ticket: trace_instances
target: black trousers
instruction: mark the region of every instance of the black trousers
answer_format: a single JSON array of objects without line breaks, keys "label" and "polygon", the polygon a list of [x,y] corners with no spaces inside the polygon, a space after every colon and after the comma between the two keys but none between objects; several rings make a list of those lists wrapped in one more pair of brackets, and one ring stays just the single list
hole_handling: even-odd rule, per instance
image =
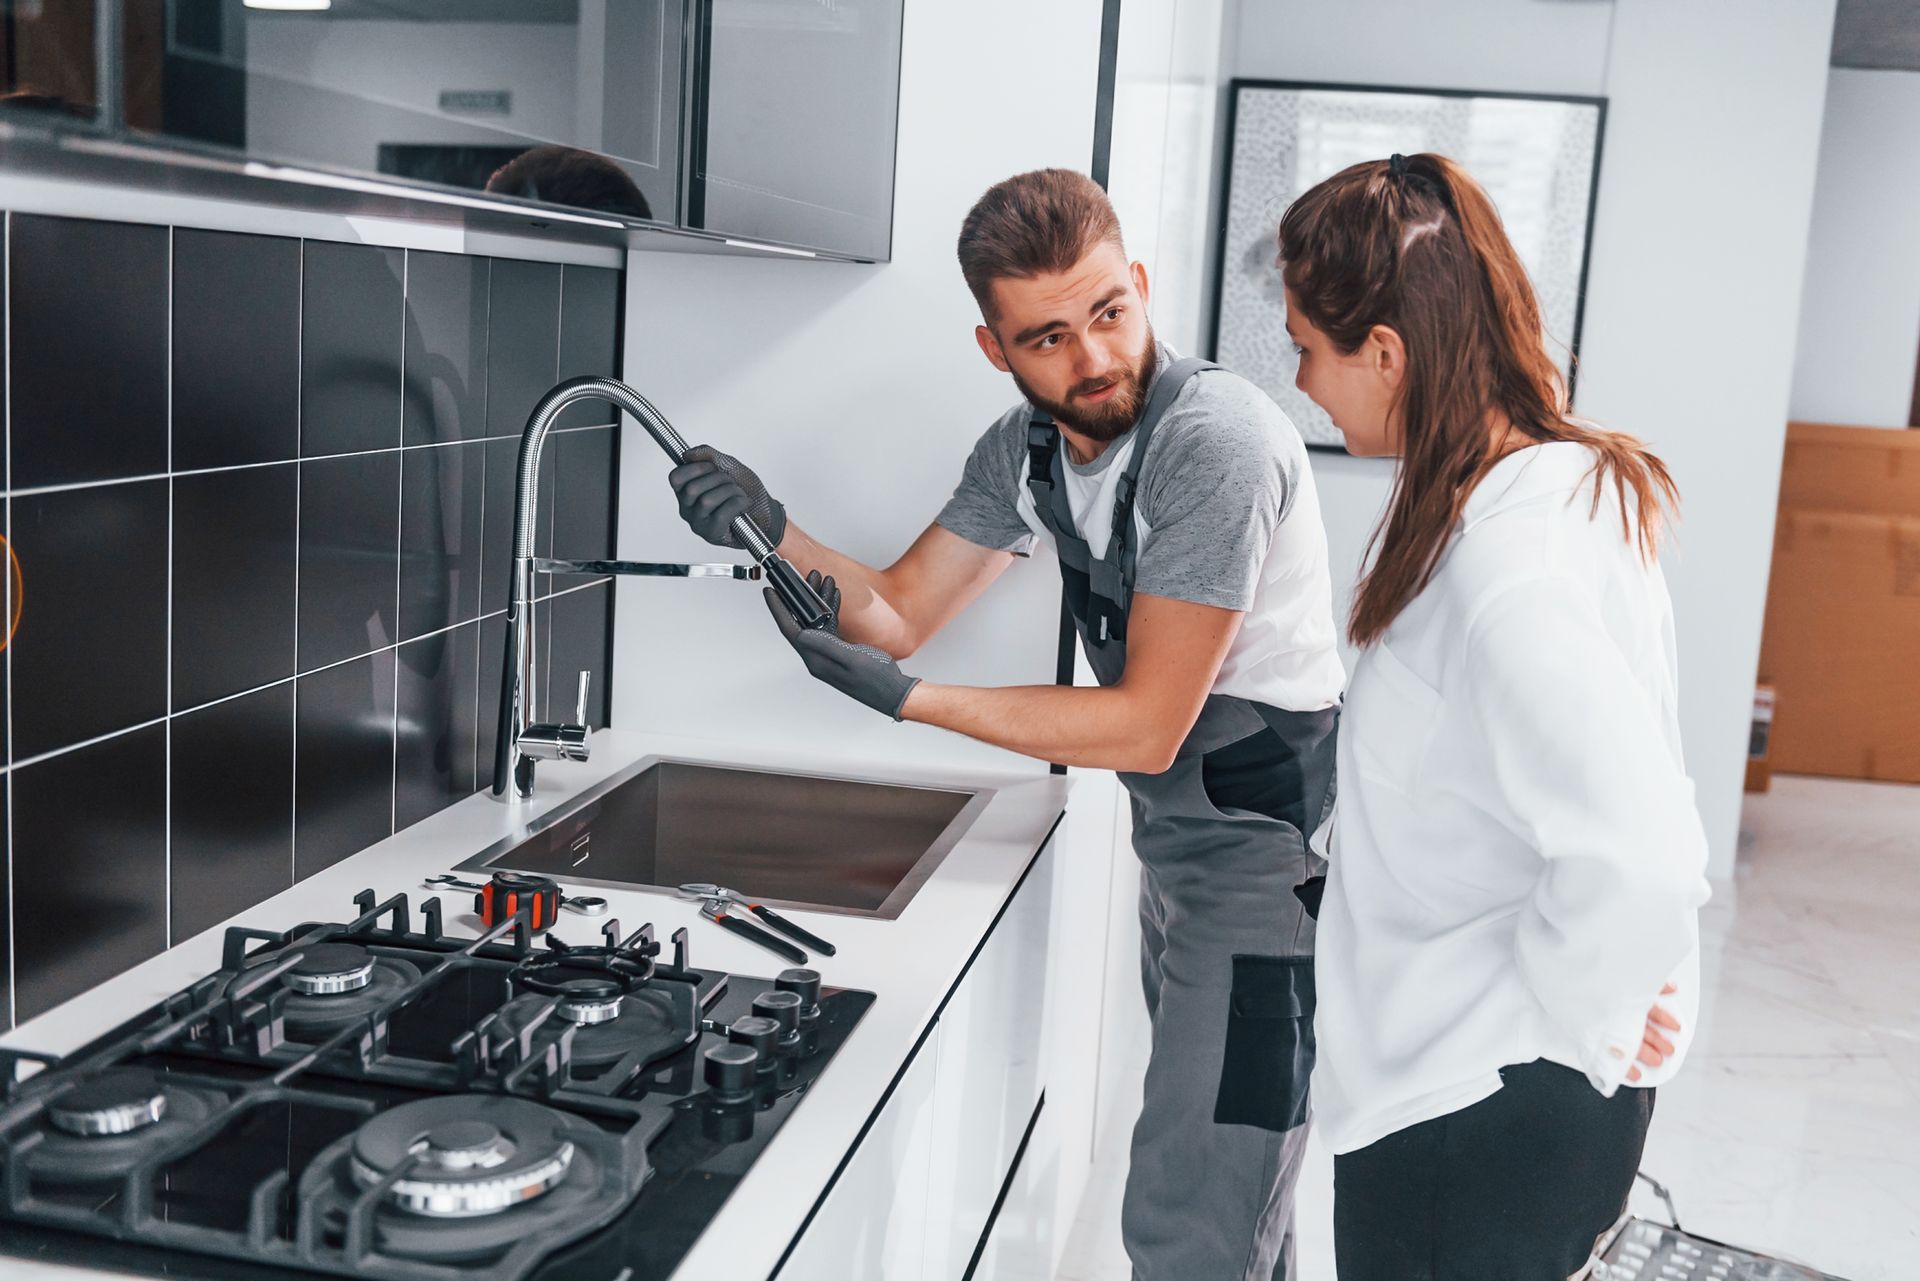
[{"label": "black trousers", "polygon": [[1599,1095],[1581,1073],[1544,1060],[1502,1069],[1503,1089],[1469,1108],[1412,1126],[1335,1160],[1335,1232],[1338,1281],[1563,1281],[1586,1263],[1597,1237],[1616,1221],[1626,1205],[1654,1106],[1653,1090],[1623,1087],[1610,1099]]}]

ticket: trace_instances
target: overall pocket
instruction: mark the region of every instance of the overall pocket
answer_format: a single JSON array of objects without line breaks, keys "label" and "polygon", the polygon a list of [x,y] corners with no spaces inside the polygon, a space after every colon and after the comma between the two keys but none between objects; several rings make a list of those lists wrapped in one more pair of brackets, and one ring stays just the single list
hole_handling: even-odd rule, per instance
[{"label": "overall pocket", "polygon": [[1234,958],[1226,1045],[1214,1114],[1215,1123],[1250,1125],[1273,1131],[1287,1131],[1307,1122],[1308,1092],[1315,1051],[1313,1020],[1315,1000],[1312,958],[1236,954]]}]

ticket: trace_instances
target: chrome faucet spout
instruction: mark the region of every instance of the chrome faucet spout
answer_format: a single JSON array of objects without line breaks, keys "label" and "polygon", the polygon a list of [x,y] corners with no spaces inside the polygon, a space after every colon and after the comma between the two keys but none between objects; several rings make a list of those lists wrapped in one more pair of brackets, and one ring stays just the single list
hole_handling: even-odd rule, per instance
[{"label": "chrome faucet spout", "polygon": [[564,409],[588,398],[610,401],[638,422],[677,466],[689,447],[672,425],[646,398],[616,379],[590,375],[563,382],[547,393],[533,409],[521,438],[516,477],[507,638],[491,793],[501,800],[523,800],[532,797],[536,763],[541,760],[588,760],[590,751],[587,728],[588,673],[581,673],[575,722],[545,723],[537,720],[538,687],[534,678],[539,640],[534,623],[534,574],[561,573],[754,579],[765,575],[803,624],[817,627],[832,618],[825,604],[745,514],[733,520],[730,530],[752,558],[752,565],[685,565],[613,560],[560,560],[534,557],[540,459],[546,438]]}]

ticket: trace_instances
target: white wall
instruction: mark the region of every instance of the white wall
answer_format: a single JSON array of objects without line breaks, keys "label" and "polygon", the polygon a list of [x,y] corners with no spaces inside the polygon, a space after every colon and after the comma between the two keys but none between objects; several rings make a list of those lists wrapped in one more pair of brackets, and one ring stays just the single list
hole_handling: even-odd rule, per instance
[{"label": "white wall", "polygon": [[1541,0],[1457,0],[1443,5],[1420,0],[1237,0],[1237,24],[1226,54],[1231,76],[1392,86],[1583,94],[1602,93],[1611,7],[1603,3],[1552,3]]},{"label": "white wall", "polygon": [[1675,603],[1680,650],[1683,736],[1711,849],[1710,873],[1731,874],[1737,840],[1752,702],[1767,584],[1833,16],[1834,0],[1754,0],[1734,11],[1712,0],[1618,0],[1607,89],[1610,100],[1583,348],[1582,411],[1645,437],[1670,464],[1685,501],[1684,525],[1665,562]]},{"label": "white wall", "polygon": [[1895,428],[1908,427],[1920,350],[1920,71],[1833,69],[1829,80],[1792,388],[1791,416],[1799,420]]},{"label": "white wall", "polygon": [[[1100,13],[1098,0],[1031,6],[1011,0],[961,6],[909,0],[905,17],[893,262],[874,266],[637,252],[629,257],[626,374],[693,441],[708,441],[750,462],[808,532],[867,563],[887,564],[933,520],[979,433],[1019,395],[982,357],[972,335],[979,315],[955,262],[955,240],[963,214],[989,184],[1024,169],[1050,164],[1086,168],[1091,156]],[[757,589],[722,583],[628,580],[618,585],[613,722],[723,741],[774,735],[815,741],[822,759],[893,757],[1038,769],[1045,767],[926,727],[896,725],[808,679],[771,627]],[[906,664],[916,676],[977,684],[1050,683],[1056,655],[1060,581],[1050,559],[1015,566],[990,593]],[[620,554],[645,559],[722,559],[681,524],[664,481],[667,462],[639,430],[630,428],[621,454]]]},{"label": "white wall", "polygon": [[[1227,62],[1240,77],[1606,95],[1609,103],[1583,339],[1580,411],[1647,439],[1672,465],[1685,500],[1685,522],[1665,558],[1678,616],[1684,737],[1717,876],[1731,872],[1737,837],[1750,706],[1757,659],[1833,12],[1833,0],[1761,0],[1733,9],[1710,0],[1617,0],[1613,5],[1510,0],[1462,0],[1442,8],[1411,0],[1309,0],[1283,5],[1247,0],[1239,10]],[[1341,615],[1391,478],[1382,464],[1317,453],[1313,460],[1328,524]]]},{"label": "white wall", "polygon": [[[870,564],[888,564],[936,516],[977,437],[1019,394],[979,353],[972,333],[979,313],[959,274],[954,246],[963,215],[988,185],[1022,170],[1055,164],[1085,170],[1091,162],[1101,1],[906,0],[892,262],[875,266],[635,252],[629,259],[625,373],[693,441],[708,440],[750,462],[808,532]],[[772,736],[815,744],[821,762],[901,759],[1043,771],[1046,766],[925,727],[894,724],[809,679],[772,627],[757,589],[722,583],[622,580],[617,587],[613,722],[728,742]],[[1048,1102],[1027,1154],[1017,1218],[1042,1225],[1070,1222],[1091,1160],[1105,909],[1113,860],[1112,797],[1074,795],[1055,870],[1059,886],[1047,996]],[[977,603],[904,665],[917,676],[973,684],[1051,683],[1055,673],[1060,603],[1059,573],[1050,555],[1015,566]],[[619,552],[634,559],[729,559],[691,536],[674,512],[663,455],[630,424],[621,454]]]}]

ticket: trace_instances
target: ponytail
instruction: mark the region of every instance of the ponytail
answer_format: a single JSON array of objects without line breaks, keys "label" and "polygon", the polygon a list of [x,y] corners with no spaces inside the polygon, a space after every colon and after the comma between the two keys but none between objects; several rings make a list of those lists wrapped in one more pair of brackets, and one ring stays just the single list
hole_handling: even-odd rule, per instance
[{"label": "ponytail", "polygon": [[1376,324],[1395,329],[1407,349],[1408,366],[1395,406],[1400,427],[1399,457],[1387,512],[1368,544],[1371,563],[1356,594],[1348,631],[1355,645],[1372,645],[1432,579],[1472,490],[1506,451],[1487,428],[1501,414],[1523,439],[1536,443],[1573,440],[1594,452],[1594,518],[1609,482],[1618,502],[1623,536],[1651,562],[1668,514],[1678,506],[1678,492],[1664,463],[1636,439],[1571,417],[1564,378],[1549,355],[1537,297],[1488,195],[1463,169],[1445,156],[1427,153],[1354,165],[1308,191],[1287,210],[1277,235],[1286,283],[1303,315],[1345,352],[1356,351]]}]

